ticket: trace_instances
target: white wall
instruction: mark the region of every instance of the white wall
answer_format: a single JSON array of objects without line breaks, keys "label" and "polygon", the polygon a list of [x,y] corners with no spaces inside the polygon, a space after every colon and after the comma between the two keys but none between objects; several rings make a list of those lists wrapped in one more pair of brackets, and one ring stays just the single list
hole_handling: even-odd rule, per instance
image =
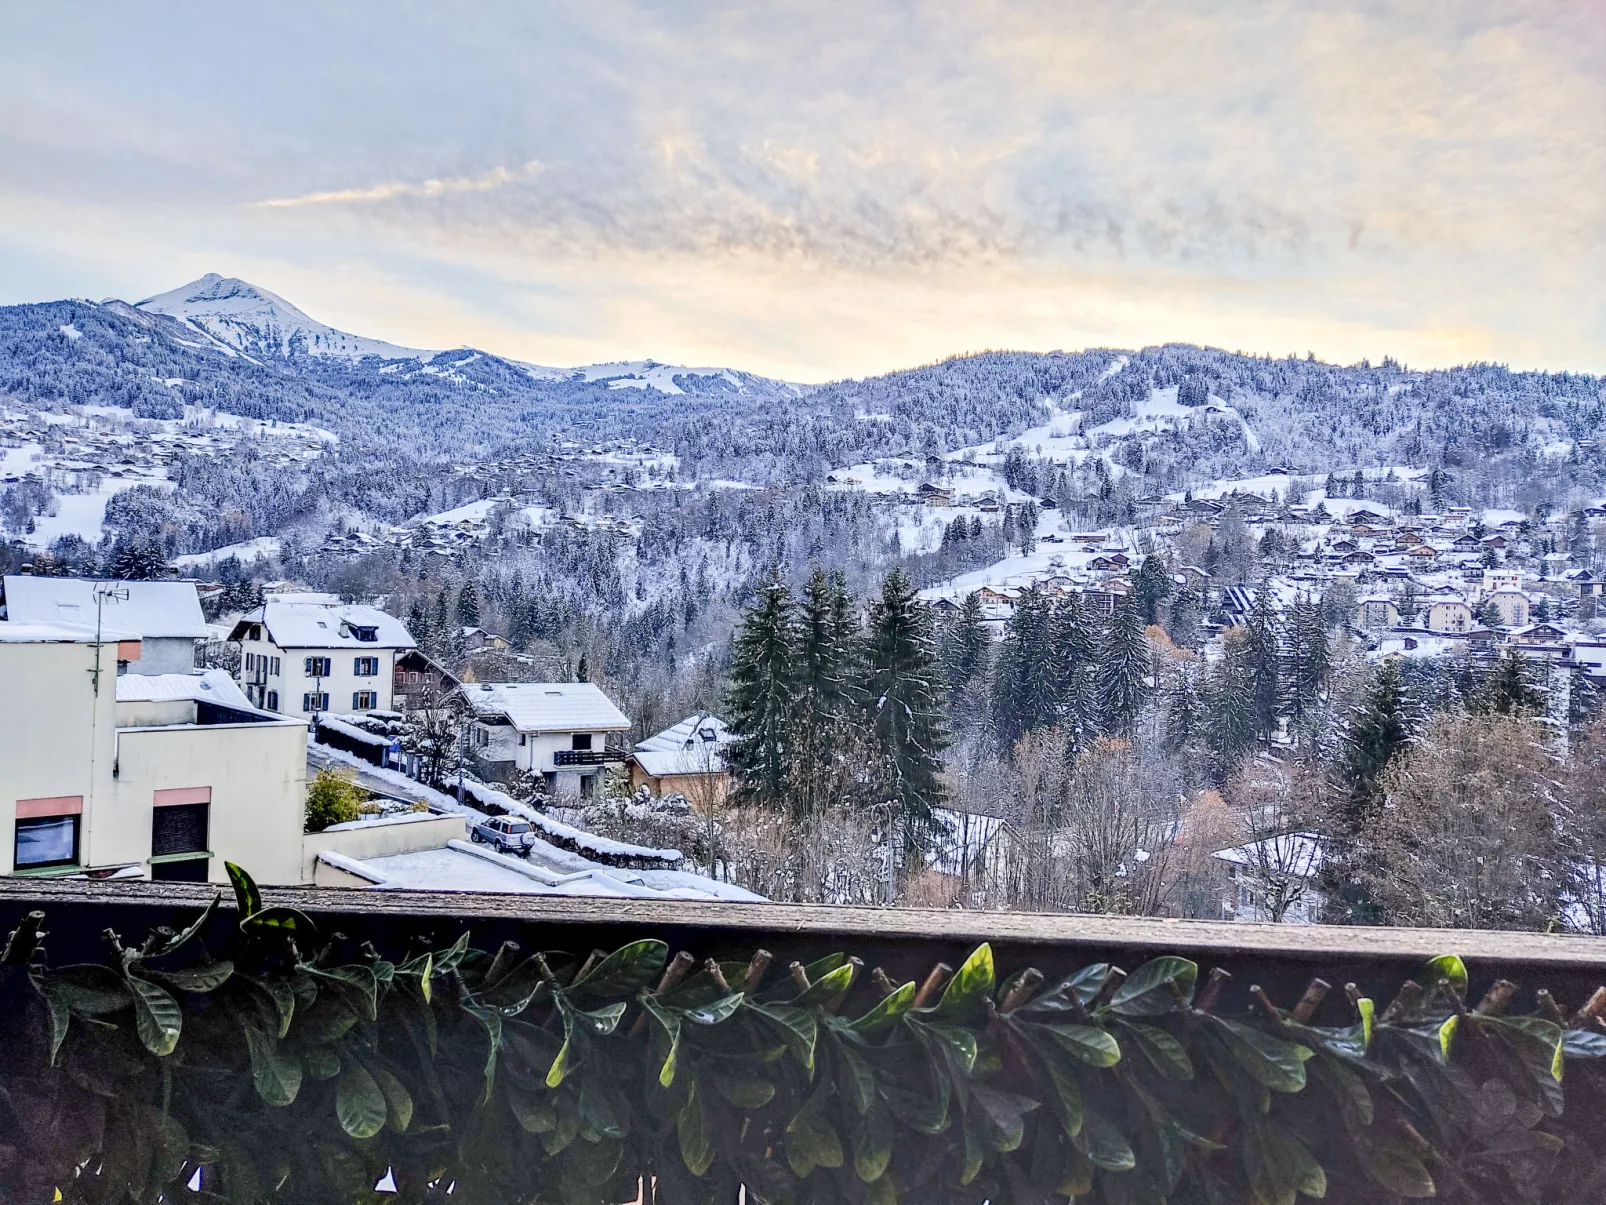
[{"label": "white wall", "polygon": [[[282,649],[265,640],[241,641],[241,666],[238,677],[242,684],[255,683],[259,674],[245,669],[245,654],[279,657],[281,674],[266,676],[266,689],[278,691],[278,712],[293,716],[308,716],[303,709],[304,695],[313,691],[316,680],[304,673],[305,659],[310,656],[327,657],[330,662],[331,675],[322,679],[321,690],[329,696],[328,711],[339,714],[393,709],[394,665],[398,650],[376,647],[357,651],[350,648],[334,650]],[[378,660],[378,671],[374,676],[357,677],[353,669],[357,657],[372,657]],[[353,693],[364,690],[375,692],[375,707],[358,709],[352,706]]]},{"label": "white wall", "polygon": [[111,748],[115,722],[116,641],[102,645],[100,693],[96,697],[93,688],[94,645],[86,643],[0,643],[0,869],[9,874],[14,868],[16,801],[74,795],[83,797],[82,833],[98,815],[114,806],[111,796]]},{"label": "white wall", "polygon": [[329,851],[360,861],[405,853],[444,848],[449,840],[463,840],[466,836],[466,821],[463,816],[450,814],[418,818],[407,816],[394,820],[338,826],[322,832],[305,834],[302,840],[302,882],[321,881],[321,872],[316,861],[318,852]]},{"label": "white wall", "polygon": [[171,674],[191,674],[195,668],[195,640],[188,637],[178,638],[146,638],[141,641],[141,657],[136,661],[131,663],[130,672],[146,675]]},{"label": "white wall", "polygon": [[224,861],[237,862],[263,884],[291,885],[302,882],[301,842],[305,815],[306,727],[302,724],[284,720],[249,724],[130,729],[117,732],[116,815],[101,817],[92,831],[92,854],[98,864],[149,859],[155,791],[208,786],[211,790],[208,847],[213,854],[207,874],[211,882],[227,883]]}]

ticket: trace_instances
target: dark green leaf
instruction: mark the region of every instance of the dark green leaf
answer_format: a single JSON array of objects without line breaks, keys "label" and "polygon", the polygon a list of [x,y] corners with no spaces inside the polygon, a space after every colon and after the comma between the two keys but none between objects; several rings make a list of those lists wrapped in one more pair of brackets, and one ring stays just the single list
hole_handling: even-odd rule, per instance
[{"label": "dark green leaf", "polygon": [[1177,956],[1163,956],[1145,963],[1115,990],[1107,1007],[1113,1012],[1126,1016],[1153,1016],[1176,1011],[1181,1003],[1191,1003],[1197,976],[1197,965],[1191,961]]},{"label": "dark green leaf", "polygon": [[252,1026],[246,1026],[245,1031],[252,1070],[253,1082],[259,1094],[267,1104],[277,1107],[289,1106],[295,1100],[301,1086],[302,1072],[300,1061],[293,1055],[280,1052],[274,1037]]},{"label": "dark green leaf", "polygon": [[49,1065],[54,1067],[61,1048],[70,1029],[71,1012],[70,1007],[59,988],[51,986],[41,990],[47,1003],[51,1028],[49,1059]]},{"label": "dark green leaf", "polygon": [[917,991],[916,985],[911,981],[900,986],[863,1015],[851,1022],[851,1028],[863,1035],[872,1035],[889,1026],[909,1011]]},{"label": "dark green leaf", "polygon": [[797,997],[793,1004],[800,1007],[810,1007],[822,1005],[851,986],[855,972],[852,964],[843,964],[818,979],[811,980],[810,986]]},{"label": "dark green leaf", "polygon": [[992,994],[995,983],[994,963],[990,944],[983,943],[964,962],[947,985],[934,1011],[939,1017],[957,1019],[966,1015]]},{"label": "dark green leaf", "polygon": [[345,1061],[337,1082],[336,1111],[341,1127],[352,1137],[361,1139],[370,1138],[379,1132],[385,1124],[388,1114],[386,1100],[378,1084],[366,1068],[354,1061]]},{"label": "dark green leaf", "polygon": [[516,1086],[510,1078],[505,1085],[506,1095],[515,1118],[525,1133],[542,1134],[552,1132],[557,1126],[557,1113],[545,1095],[531,1092],[525,1088]]},{"label": "dark green leaf", "polygon": [[824,1115],[823,1102],[826,1089],[822,1087],[805,1107],[796,1114],[786,1128],[786,1157],[794,1173],[800,1177],[808,1177],[816,1167],[839,1168],[844,1164],[844,1153],[840,1138],[835,1129]]},{"label": "dark green leaf", "polygon": [[340,1061],[337,1054],[327,1046],[312,1046],[305,1051],[305,1059],[308,1072],[315,1080],[328,1080],[340,1072]]},{"label": "dark green leaf", "polygon": [[1258,1205],[1294,1205],[1299,1194],[1320,1198],[1326,1195],[1326,1178],[1323,1169],[1302,1143],[1272,1122],[1254,1122],[1246,1127],[1243,1143],[1243,1153],[1245,1172]]},{"label": "dark green leaf", "polygon": [[687,1101],[678,1114],[676,1126],[678,1142],[683,1161],[694,1176],[703,1176],[712,1164],[715,1153],[710,1134],[708,1120],[699,1094],[697,1082],[693,1080],[690,1085]]},{"label": "dark green leaf", "polygon": [[1382,1187],[1399,1197],[1410,1199],[1422,1199],[1437,1196],[1435,1182],[1421,1159],[1402,1143],[1385,1145],[1367,1136],[1353,1143],[1354,1152],[1371,1177]]},{"label": "dark green leaf", "polygon": [[984,1084],[972,1084],[970,1091],[971,1099],[985,1117],[993,1132],[988,1144],[1001,1153],[1019,1149],[1024,1133],[1024,1116],[1039,1107],[1039,1102],[1023,1096],[994,1089]]},{"label": "dark green leaf", "polygon": [[1123,1134],[1099,1113],[1089,1109],[1084,1114],[1083,1123],[1078,1133],[1071,1137],[1076,1149],[1082,1151],[1096,1166],[1113,1171],[1126,1171],[1135,1167],[1135,1154],[1129,1142]]},{"label": "dark green leaf", "polygon": [[1185,1048],[1173,1035],[1157,1027],[1128,1022],[1123,1028],[1158,1072],[1168,1078],[1179,1080],[1192,1079],[1194,1074],[1192,1063]]},{"label": "dark green leaf", "polygon": [[1094,1067],[1108,1067],[1120,1062],[1121,1052],[1117,1040],[1104,1030],[1089,1026],[1066,1024],[1045,1024],[1036,1027],[1038,1031],[1046,1035],[1061,1049],[1080,1061]]},{"label": "dark green leaf", "polygon": [[41,988],[57,995],[78,1015],[92,1017],[119,1011],[132,1005],[133,998],[123,978],[111,968],[100,964],[77,964],[54,969],[38,977]]},{"label": "dark green leaf", "polygon": [[764,1107],[775,1097],[775,1086],[766,1080],[727,1077],[722,1075],[714,1078],[713,1085],[718,1093],[736,1107],[746,1110],[754,1110]]},{"label": "dark green leaf", "polygon": [[745,1004],[754,1014],[767,1020],[777,1029],[793,1056],[812,1074],[814,1066],[814,1055],[818,1029],[814,1016],[807,1011],[786,1005],[756,1003],[749,1000]]},{"label": "dark green leaf", "polygon": [[147,967],[146,972],[171,987],[181,991],[197,993],[208,993],[221,986],[234,972],[233,962],[222,960],[204,966],[174,971],[157,971]]},{"label": "dark green leaf", "polygon": [[155,1055],[164,1056],[171,1054],[178,1042],[182,1024],[182,1013],[177,1002],[166,990],[154,983],[130,974],[125,980],[133,993],[138,1034],[142,1043]]},{"label": "dark green leaf", "polygon": [[375,1065],[368,1068],[386,1101],[389,1126],[398,1133],[409,1129],[414,1111],[414,1104],[410,1093],[397,1077],[385,1068]]},{"label": "dark green leaf", "polygon": [[892,1116],[883,1108],[873,1108],[858,1121],[853,1137],[853,1150],[855,1171],[861,1181],[868,1183],[879,1180],[884,1175],[891,1158],[895,1131]]},{"label": "dark green leaf", "polygon": [[149,957],[155,958],[174,953],[202,932],[215,913],[221,901],[220,891],[204,910],[198,919],[185,929],[174,935],[155,949]]},{"label": "dark green leaf", "polygon": [[241,974],[239,978],[252,986],[269,1001],[274,1010],[276,1035],[282,1039],[288,1034],[295,1010],[295,996],[288,982],[278,978],[262,978]]},{"label": "dark green leaf", "polygon": [[370,967],[356,964],[329,968],[318,968],[307,964],[304,968],[309,974],[338,986],[344,996],[354,1004],[362,1017],[369,1020],[377,1019],[377,981]]},{"label": "dark green leaf", "polygon": [[659,977],[668,958],[668,944],[656,939],[646,939],[631,943],[611,953],[600,962],[582,979],[571,985],[569,990],[597,996],[630,996],[652,983]]},{"label": "dark green leaf", "polygon": [[875,1096],[875,1078],[869,1065],[862,1056],[845,1043],[839,1042],[837,1046],[838,1090],[843,1099],[847,1101],[855,1112],[862,1114],[870,1108]]},{"label": "dark green leaf", "polygon": [[1273,1037],[1250,1025],[1212,1016],[1209,1020],[1233,1056],[1258,1082],[1275,1091],[1296,1092],[1302,1090],[1306,1080],[1304,1063],[1313,1053],[1310,1049]]},{"label": "dark green leaf", "polygon": [[661,1045],[664,1053],[657,1077],[659,1085],[667,1089],[674,1083],[677,1072],[681,1029],[679,1015],[662,1008],[652,996],[642,994],[640,1002],[649,1018],[654,1022],[661,1036]]},{"label": "dark green leaf", "polygon": [[1112,972],[1110,963],[1097,963],[1085,967],[1029,1001],[1022,1011],[1037,1012],[1072,1013],[1078,1015],[1090,1008],[1099,995]]},{"label": "dark green leaf", "polygon": [[744,1000],[743,993],[735,992],[705,1006],[687,1008],[681,1011],[684,1019],[693,1023],[705,1026],[718,1025],[735,1013]]},{"label": "dark green leaf", "polygon": [[242,921],[262,910],[262,900],[260,892],[250,875],[242,868],[231,862],[226,862],[225,867],[234,891],[240,920]]},{"label": "dark green leaf", "polygon": [[590,1031],[600,1036],[611,1034],[617,1027],[627,1008],[627,1004],[621,1001],[591,1011],[575,1010],[575,1018],[583,1023]]}]

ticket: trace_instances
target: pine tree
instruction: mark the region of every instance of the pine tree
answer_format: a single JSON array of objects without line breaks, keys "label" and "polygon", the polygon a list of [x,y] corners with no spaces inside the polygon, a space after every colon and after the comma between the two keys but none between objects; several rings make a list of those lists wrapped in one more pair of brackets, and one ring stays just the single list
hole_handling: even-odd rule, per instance
[{"label": "pine tree", "polygon": [[725,754],[736,783],[735,798],[741,803],[781,810],[791,806],[788,774],[797,692],[795,679],[797,644],[793,623],[793,602],[788,588],[778,573],[761,587],[755,605],[745,612],[733,644],[727,703],[730,727],[740,735]]},{"label": "pine tree", "polygon": [[1326,627],[1320,605],[1306,596],[1295,603],[1288,627],[1285,658],[1286,680],[1285,692],[1294,721],[1302,721],[1317,702],[1330,672],[1331,660]]},{"label": "pine tree", "polygon": [[1130,732],[1142,707],[1148,688],[1149,653],[1141,615],[1132,597],[1124,596],[1117,604],[1109,627],[1099,648],[1095,679],[1105,730],[1116,733]]},{"label": "pine tree", "polygon": [[1349,727],[1341,770],[1349,798],[1342,818],[1350,836],[1357,833],[1372,803],[1379,779],[1392,758],[1410,737],[1403,676],[1397,659],[1389,659],[1378,665],[1363,703]]},{"label": "pine tree", "polygon": [[1534,676],[1529,664],[1519,651],[1513,648],[1502,655],[1486,677],[1478,699],[1479,709],[1507,715],[1539,714],[1545,710],[1545,694],[1534,682]]},{"label": "pine tree", "polygon": [[1281,653],[1276,619],[1269,588],[1263,585],[1258,591],[1245,630],[1245,652],[1250,669],[1251,697],[1256,729],[1262,739],[1268,739],[1276,727],[1281,710]]},{"label": "pine tree", "polygon": [[480,627],[481,617],[481,609],[478,588],[472,579],[464,583],[458,595],[456,605],[456,620],[461,627]]},{"label": "pine tree", "polygon": [[1007,623],[994,674],[993,687],[993,724],[1000,746],[1007,752],[1021,736],[1043,725],[1053,723],[1057,715],[1056,671],[1051,662],[1048,601],[1036,587],[1025,589]]},{"label": "pine tree", "polygon": [[816,570],[805,588],[798,618],[797,701],[791,750],[792,808],[799,815],[819,814],[835,795],[840,795],[839,763],[853,756],[853,727],[850,715],[849,671],[854,657],[855,632],[843,624],[842,612],[852,610],[842,577],[830,578],[821,570]]},{"label": "pine tree", "polygon": [[986,662],[991,643],[985,628],[979,593],[973,591],[965,597],[958,614],[943,633],[944,662],[951,688],[957,689],[974,680],[987,670]]},{"label": "pine tree", "polygon": [[577,666],[575,676],[575,681],[579,683],[585,683],[590,681],[590,674],[589,667],[586,655],[582,652]]},{"label": "pine tree", "polygon": [[1165,735],[1166,748],[1172,752],[1182,751],[1194,743],[1201,733],[1203,721],[1193,665],[1179,664],[1171,678],[1166,694],[1167,709]]},{"label": "pine tree", "polygon": [[1162,559],[1155,555],[1151,554],[1145,557],[1134,579],[1133,593],[1138,611],[1145,625],[1158,623],[1160,607],[1173,592],[1174,584]]},{"label": "pine tree", "polygon": [[1207,701],[1208,709],[1204,723],[1206,743],[1211,752],[1214,769],[1219,780],[1225,781],[1254,743],[1257,735],[1253,662],[1251,649],[1246,634],[1234,632],[1226,638],[1224,656],[1214,667],[1210,676]]},{"label": "pine tree", "polygon": [[942,802],[941,755],[948,742],[941,711],[940,689],[929,608],[918,599],[914,585],[901,569],[894,569],[885,579],[881,594],[870,610],[866,648],[869,687],[866,703],[874,751],[872,776],[879,800],[889,808],[897,823],[906,861],[916,855],[930,839],[933,809]]},{"label": "pine tree", "polygon": [[1195,649],[1200,642],[1200,626],[1203,610],[1203,601],[1199,593],[1190,583],[1183,586],[1177,593],[1168,610],[1166,629],[1173,642],[1182,647]]},{"label": "pine tree", "polygon": [[1059,601],[1052,611],[1049,623],[1049,647],[1050,669],[1054,676],[1057,699],[1056,716],[1049,722],[1059,724],[1066,733],[1072,751],[1081,748],[1097,734],[1101,721],[1095,679],[1098,645],[1079,597],[1073,594]]}]

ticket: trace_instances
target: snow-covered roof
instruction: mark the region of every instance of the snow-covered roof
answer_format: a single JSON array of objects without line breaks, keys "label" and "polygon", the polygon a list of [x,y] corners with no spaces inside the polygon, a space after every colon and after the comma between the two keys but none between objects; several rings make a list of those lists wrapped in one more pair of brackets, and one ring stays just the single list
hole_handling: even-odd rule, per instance
[{"label": "snow-covered roof", "polygon": [[116,697],[118,702],[176,702],[183,701],[208,702],[247,711],[257,710],[247,699],[227,671],[213,669],[199,674],[121,675],[116,678]]},{"label": "snow-covered roof", "polygon": [[653,777],[676,775],[724,772],[726,767],[720,750],[738,738],[721,719],[707,713],[698,713],[635,745],[635,760],[647,774]]},{"label": "snow-covered roof", "polygon": [[521,733],[626,730],[631,722],[593,682],[575,683],[489,683],[463,684],[460,695],[477,715],[502,715]]},{"label": "snow-covered roof", "polygon": [[[235,627],[236,637],[242,624],[259,622],[263,624],[272,643],[283,649],[409,649],[415,647],[415,641],[401,621],[378,608],[359,604],[326,604],[283,600],[269,597],[262,607],[246,613]],[[357,629],[374,628],[375,640],[359,640]]]},{"label": "snow-covered roof", "polygon": [[[86,628],[78,625],[0,621],[0,643],[94,643],[95,633],[93,627]],[[101,640],[106,643],[139,640],[138,633],[102,628]]]},{"label": "snow-covered roof", "polygon": [[1318,834],[1298,832],[1275,836],[1214,852],[1211,857],[1239,866],[1254,866],[1312,878],[1322,867],[1324,855],[1323,838]]},{"label": "snow-covered roof", "polygon": [[102,630],[113,627],[138,634],[141,639],[176,638],[204,639],[209,633],[193,581],[128,581],[100,582],[88,579],[38,577],[26,575],[6,575],[4,581],[8,618],[17,622],[75,625],[93,630],[96,623],[95,587],[104,586],[117,595],[126,593],[126,599],[108,593],[101,607]]}]

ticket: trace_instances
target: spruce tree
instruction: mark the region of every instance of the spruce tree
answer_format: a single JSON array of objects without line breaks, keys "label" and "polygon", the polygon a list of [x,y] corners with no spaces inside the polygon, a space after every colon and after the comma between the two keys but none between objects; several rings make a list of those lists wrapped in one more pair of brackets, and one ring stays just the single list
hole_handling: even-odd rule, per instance
[{"label": "spruce tree", "polygon": [[456,619],[458,624],[465,627],[479,627],[481,622],[481,610],[478,590],[474,581],[470,579],[462,587],[458,595],[456,605]]},{"label": "spruce tree", "polygon": [[1099,649],[1095,678],[1099,703],[1106,731],[1120,733],[1130,732],[1142,707],[1148,687],[1149,652],[1142,619],[1134,600],[1128,595],[1119,601]]},{"label": "spruce tree", "polygon": [[778,573],[761,587],[755,604],[745,612],[733,644],[727,695],[728,723],[739,736],[729,747],[725,757],[735,780],[735,798],[739,803],[782,810],[791,805],[788,773],[797,694],[796,680],[797,642],[793,624],[793,603],[789,589]]},{"label": "spruce tree", "polygon": [[1226,638],[1223,658],[1215,664],[1209,679],[1206,715],[1204,725],[1206,742],[1211,752],[1213,765],[1218,780],[1225,781],[1254,744],[1258,729],[1255,701],[1255,680],[1252,651],[1245,633],[1233,632]]},{"label": "spruce tree", "polygon": [[1350,835],[1357,833],[1374,798],[1380,777],[1392,758],[1410,737],[1403,676],[1398,660],[1390,659],[1381,663],[1375,671],[1364,701],[1349,727],[1341,770],[1348,797],[1343,814],[1344,825]]},{"label": "spruce tree", "polygon": [[1175,586],[1163,561],[1159,556],[1151,554],[1145,557],[1134,579],[1133,592],[1136,605],[1145,625],[1157,623],[1161,606],[1171,595]]},{"label": "spruce tree", "polygon": [[1072,750],[1081,748],[1097,734],[1101,720],[1094,678],[1098,648],[1094,633],[1088,624],[1086,610],[1078,596],[1073,594],[1059,601],[1052,611],[1049,626],[1049,656],[1056,683],[1057,713],[1055,720],[1066,733]]},{"label": "spruce tree", "polygon": [[985,629],[979,593],[972,591],[962,602],[959,613],[949,625],[944,635],[945,665],[950,686],[956,690],[985,672],[990,640]]},{"label": "spruce tree", "polygon": [[1257,733],[1267,740],[1275,729],[1281,711],[1282,661],[1276,617],[1272,604],[1269,587],[1263,585],[1257,592],[1245,631],[1245,653],[1249,663],[1251,682],[1251,697]]},{"label": "spruce tree", "polygon": [[1166,628],[1168,634],[1175,644],[1187,648],[1196,648],[1200,642],[1200,627],[1203,611],[1203,601],[1199,593],[1190,583],[1183,586],[1177,593],[1168,610]]},{"label": "spruce tree", "polygon": [[1512,648],[1500,657],[1485,679],[1479,700],[1480,709],[1506,715],[1538,714],[1543,712],[1545,705],[1545,693],[1534,683],[1534,675],[1529,663],[1516,648]]},{"label": "spruce tree", "polygon": [[1317,703],[1330,671],[1331,659],[1326,628],[1320,604],[1306,596],[1295,603],[1288,627],[1285,658],[1286,680],[1285,692],[1294,721],[1302,721]]},{"label": "spruce tree", "polygon": [[1166,719],[1165,738],[1166,748],[1172,752],[1180,752],[1193,744],[1200,734],[1203,723],[1194,669],[1191,664],[1179,664],[1171,678],[1166,694]]},{"label": "spruce tree", "polygon": [[837,761],[847,755],[852,735],[849,714],[848,671],[854,650],[847,644],[852,633],[844,630],[840,606],[846,595],[845,583],[816,570],[805,588],[798,615],[797,700],[791,749],[792,808],[800,816],[824,811],[837,780]]},{"label": "spruce tree", "polygon": [[887,807],[896,821],[906,862],[924,848],[931,835],[933,809],[942,802],[941,755],[948,742],[942,716],[940,687],[929,608],[919,600],[913,583],[901,569],[894,569],[885,579],[880,596],[871,607],[866,642],[868,685],[866,704],[873,748],[872,777],[880,804]]},{"label": "spruce tree", "polygon": [[993,683],[993,722],[996,735],[1003,750],[1007,751],[1024,734],[1054,721],[1056,713],[1056,673],[1051,663],[1048,601],[1034,586],[1024,591],[1007,622],[1001,648],[996,662]]}]

